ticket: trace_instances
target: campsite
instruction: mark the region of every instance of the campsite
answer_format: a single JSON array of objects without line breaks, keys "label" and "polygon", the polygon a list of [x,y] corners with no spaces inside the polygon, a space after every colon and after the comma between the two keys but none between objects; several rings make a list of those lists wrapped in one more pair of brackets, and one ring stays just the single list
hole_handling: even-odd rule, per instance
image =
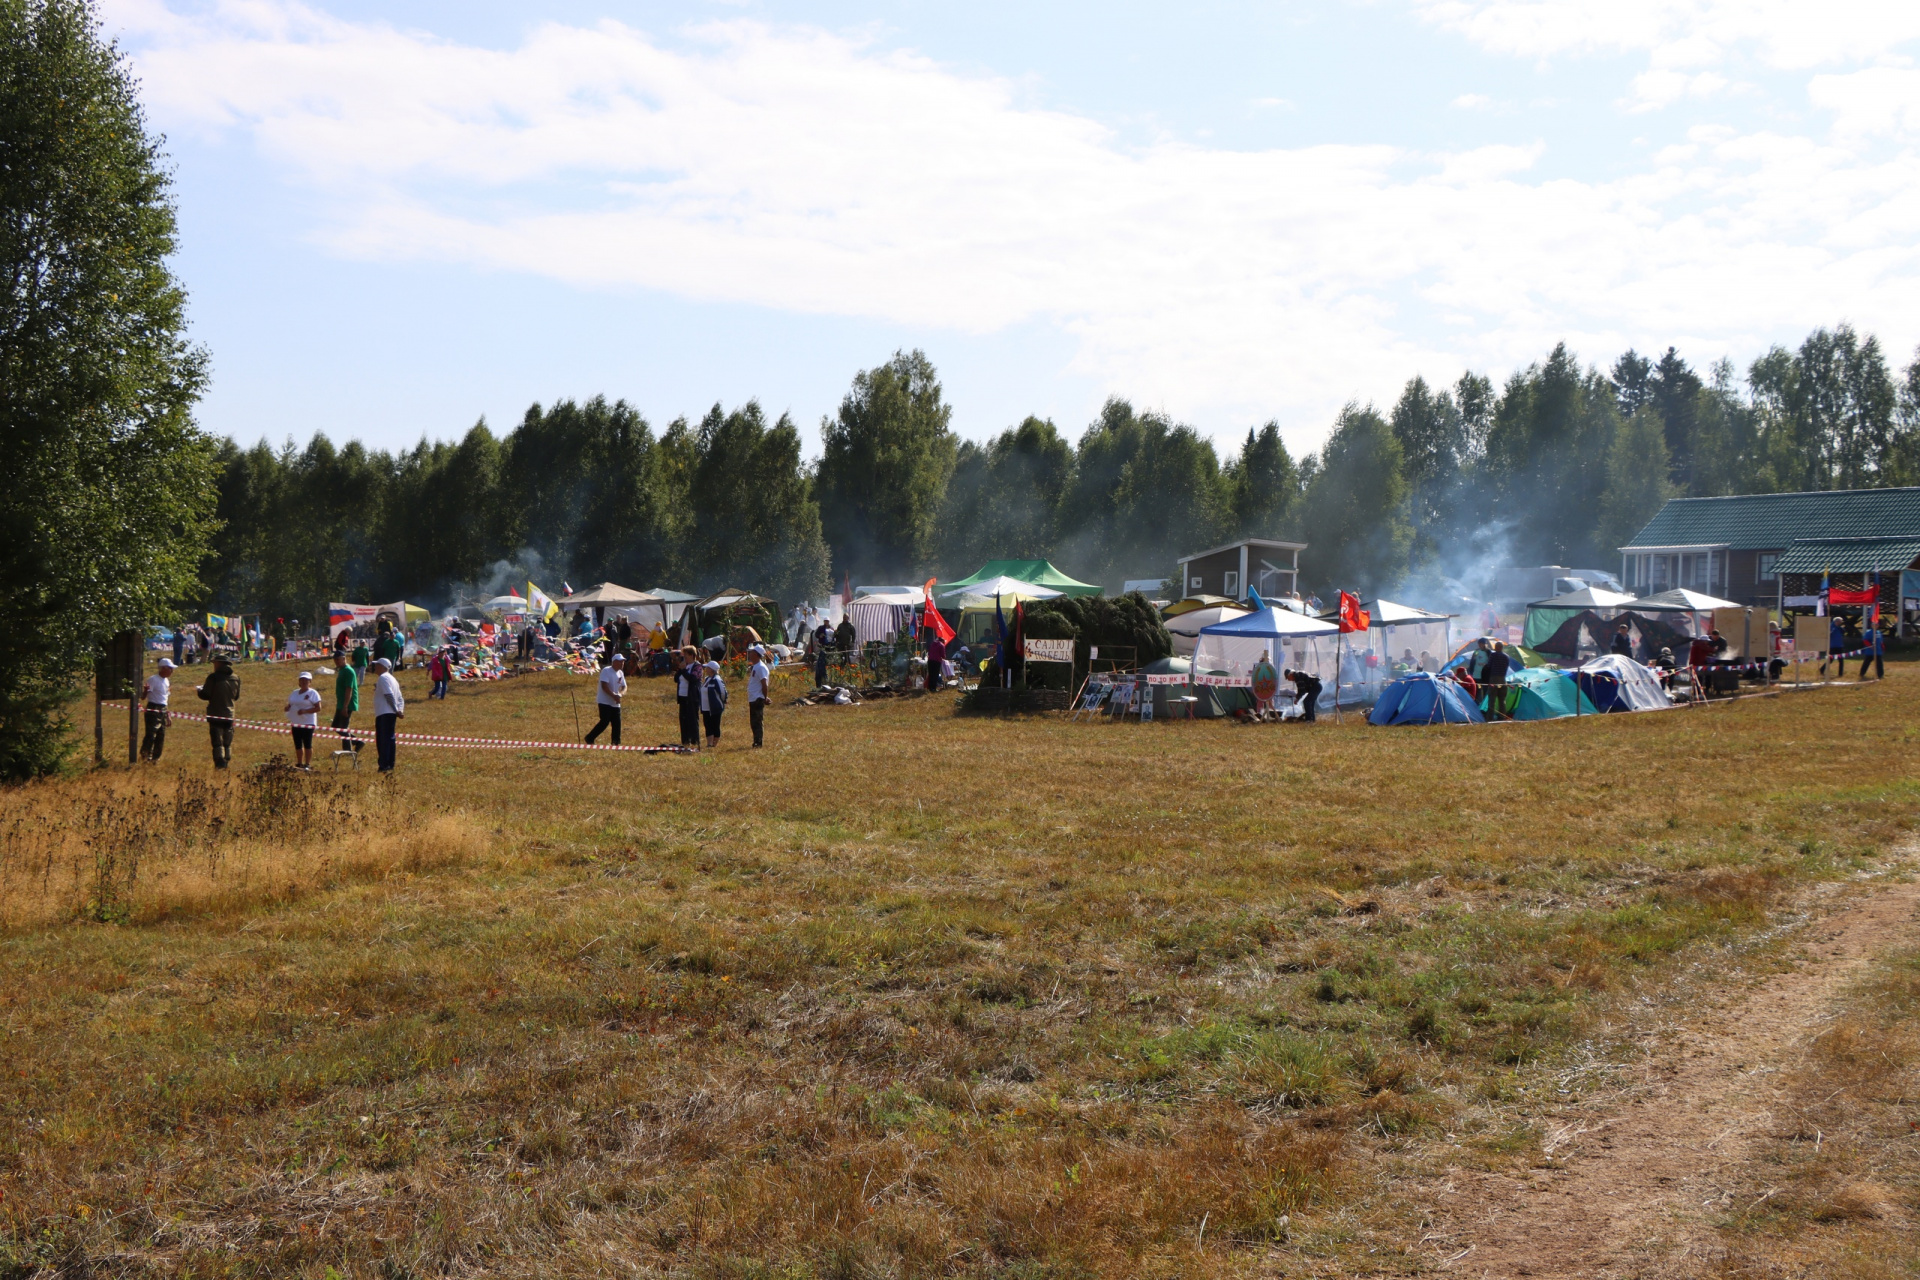
[{"label": "campsite", "polygon": [[[1904,664],[1879,683],[1514,726],[1515,737],[1344,722],[1279,732],[1226,720],[1090,725],[1061,716],[957,717],[952,691],[846,707],[792,707],[798,672],[784,673],[766,750],[687,757],[403,748],[399,772],[321,771],[306,806],[249,827],[250,794],[286,788],[271,735],[241,735],[233,780],[208,786],[198,759],[27,787],[1,876],[9,1069],[32,1086],[0,1172],[10,1260],[133,1258],[149,1271],[426,1272],[747,1274],[763,1263],[793,1274],[1404,1274],[1440,1265],[1487,1234],[1444,1190],[1474,1178],[1565,1177],[1594,1141],[1566,1138],[1627,1094],[1701,984],[1728,991],[1797,955],[1810,902],[1825,912],[1902,874],[1920,801],[1909,763],[1920,684]],[[1714,1183],[1765,1211],[1677,1218],[1627,1251],[1681,1238],[1730,1257],[1841,1258],[1893,1229],[1885,1217],[1831,1215],[1858,1181],[1908,1188],[1920,1167],[1883,1144],[1899,1106],[1862,1100],[1821,1147],[1760,1133]],[[406,670],[422,734],[570,741],[576,675],[560,670],[459,686],[440,703]],[[113,899],[82,840],[109,829],[146,851]],[[630,742],[672,741],[674,708],[662,681],[639,684]],[[1861,1013],[1852,1033],[1909,1070],[1917,1047]],[[87,920],[86,902],[118,907],[118,926]],[[230,817],[235,831],[215,839],[196,812]]]}]

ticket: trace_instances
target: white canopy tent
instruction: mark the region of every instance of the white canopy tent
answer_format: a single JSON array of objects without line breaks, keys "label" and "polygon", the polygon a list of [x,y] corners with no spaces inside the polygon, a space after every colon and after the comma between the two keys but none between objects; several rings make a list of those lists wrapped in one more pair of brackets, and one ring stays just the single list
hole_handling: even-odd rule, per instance
[{"label": "white canopy tent", "polygon": [[1199,633],[1206,627],[1244,615],[1252,610],[1237,604],[1224,603],[1191,610],[1167,619],[1164,624],[1172,638],[1175,655],[1193,657]]},{"label": "white canopy tent", "polygon": [[1413,669],[1436,672],[1449,658],[1451,615],[1433,612],[1378,598],[1364,605],[1370,615],[1370,627],[1366,635],[1352,634],[1343,648],[1341,687],[1343,700],[1371,701],[1388,681],[1395,677],[1394,663],[1402,663]]},{"label": "white canopy tent", "polygon": [[1270,606],[1207,626],[1199,631],[1192,661],[1193,683],[1205,685],[1251,687],[1253,669],[1265,657],[1276,670],[1301,669],[1331,685],[1334,677],[1339,630],[1336,624]]},{"label": "white canopy tent", "polygon": [[1002,575],[978,582],[966,584],[940,593],[940,599],[958,599],[963,608],[991,608],[997,599],[1007,608],[1019,601],[1059,598],[1063,592]]}]

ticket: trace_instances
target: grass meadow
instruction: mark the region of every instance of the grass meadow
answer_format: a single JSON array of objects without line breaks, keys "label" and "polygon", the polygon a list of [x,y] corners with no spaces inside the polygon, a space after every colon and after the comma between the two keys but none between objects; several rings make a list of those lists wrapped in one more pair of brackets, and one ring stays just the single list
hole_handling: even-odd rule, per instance
[{"label": "grass meadow", "polygon": [[[1096,724],[955,717],[950,694],[839,707],[769,709],[766,749],[750,751],[743,703],[730,712],[721,750],[691,758],[541,750],[459,751],[403,746],[396,775],[346,770],[298,776],[270,762],[287,739],[241,732],[231,775],[213,776],[202,727],[177,721],[160,766],[107,768],[0,794],[0,1275],[344,1276],[1063,1277],[1409,1274],[1440,1265],[1414,1192],[1438,1151],[1496,1168],[1538,1158],[1534,1111],[1607,1066],[1611,1019],[1676,978],[1767,965],[1806,885],[1886,872],[1920,820],[1920,673],[1900,664],[1883,681],[1667,713],[1480,728]],[[1845,1207],[1866,1196],[1919,1208],[1899,1089],[1889,1097],[1738,1235],[1756,1257],[1818,1225],[1833,1275],[1890,1219]],[[566,740],[591,719],[591,678],[547,674],[458,689],[443,704],[409,671],[407,730]],[[1862,1077],[1913,1059],[1914,960],[1890,957],[1820,1051]],[[665,681],[635,681],[626,742],[678,741]],[[292,677],[247,668],[242,713],[274,720]],[[176,678],[176,706],[192,707],[192,668]]]}]

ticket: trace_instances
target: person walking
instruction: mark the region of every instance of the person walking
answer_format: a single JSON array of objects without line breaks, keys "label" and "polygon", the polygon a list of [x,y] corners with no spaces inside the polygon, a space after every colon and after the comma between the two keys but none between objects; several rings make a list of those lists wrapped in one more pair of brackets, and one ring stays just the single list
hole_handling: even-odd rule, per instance
[{"label": "person walking", "polygon": [[1860,678],[1864,680],[1868,675],[1869,664],[1876,666],[1875,678],[1884,679],[1884,636],[1878,626],[1868,625],[1859,644],[1862,650],[1860,658]]},{"label": "person walking", "polygon": [[428,665],[428,671],[433,684],[428,697],[446,700],[450,683],[452,663],[444,646],[433,655]]},{"label": "person walking", "polygon": [[599,719],[594,728],[585,735],[585,742],[593,745],[604,730],[610,729],[611,745],[621,746],[622,736],[621,715],[624,695],[627,690],[625,671],[626,660],[624,655],[616,653],[600,673],[596,700]]},{"label": "person walking", "polygon": [[1826,676],[1828,660],[1837,661],[1837,678],[1844,679],[1846,662],[1844,657],[1836,658],[1832,655],[1843,654],[1847,651],[1847,640],[1845,628],[1840,616],[1830,616],[1828,658],[1821,663],[1819,671],[1822,678]]},{"label": "person walking", "polygon": [[398,630],[390,624],[383,628],[374,650],[374,658],[385,658],[389,664],[389,672],[396,671],[400,668],[404,651],[404,643]]},{"label": "person walking", "polygon": [[393,673],[391,660],[383,657],[375,661],[374,668],[377,673],[374,696],[374,703],[377,761],[379,772],[392,772],[395,766],[397,750],[397,721],[404,717],[404,697],[399,681]]},{"label": "person walking", "polygon": [[185,631],[180,628],[175,628],[172,639],[172,648],[173,652],[172,661],[176,668],[182,661],[187,637]]},{"label": "person walking", "polygon": [[355,669],[363,684],[366,680],[370,671],[371,655],[365,638],[356,638],[351,657],[351,664]]},{"label": "person walking", "polygon": [[342,649],[341,659],[336,668],[335,703],[331,726],[339,732],[341,750],[361,751],[361,742],[352,737],[349,730],[352,716],[359,708],[360,671],[344,659],[345,655]]},{"label": "person walking", "polygon": [[295,767],[304,771],[311,771],[313,739],[317,728],[318,712],[323,700],[319,691],[313,688],[313,674],[304,670],[299,674],[297,687],[289,696],[285,710],[290,725],[295,757]]},{"label": "person walking", "polygon": [[241,693],[240,681],[233,671],[230,658],[224,654],[216,654],[213,661],[213,671],[205,683],[196,689],[197,696],[207,703],[208,726],[214,767],[223,770],[229,768],[234,730],[233,720],[235,705]]},{"label": "person walking", "polygon": [[[139,754],[141,760],[156,763],[161,759],[169,721],[170,677],[176,666],[174,661],[163,658],[159,661],[157,673],[146,679],[143,690],[144,710],[143,714],[144,730]],[[180,633],[176,631],[175,640],[179,645]]]},{"label": "person walking", "polygon": [[721,734],[721,718],[726,707],[727,692],[718,661],[709,658],[700,669],[701,675],[699,703],[710,749],[717,749]]},{"label": "person walking", "polygon": [[697,748],[700,744],[700,688],[703,671],[697,662],[695,647],[687,646],[674,654],[674,675],[680,722],[681,745]]},{"label": "person walking", "polygon": [[763,747],[765,709],[769,698],[771,672],[765,661],[765,650],[756,644],[750,648],[749,653],[753,660],[749,669],[747,683],[749,719],[754,748]]}]

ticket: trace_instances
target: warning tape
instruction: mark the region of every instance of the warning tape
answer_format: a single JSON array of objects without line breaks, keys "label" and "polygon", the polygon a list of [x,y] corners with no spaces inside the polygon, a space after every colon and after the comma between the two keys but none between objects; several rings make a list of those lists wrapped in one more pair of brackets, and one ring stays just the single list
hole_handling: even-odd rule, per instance
[{"label": "warning tape", "polygon": [[[643,753],[648,754],[693,754],[695,749],[682,745],[636,746],[542,740],[511,740],[435,735],[395,731],[396,740],[419,746],[458,747],[472,749],[524,749],[529,748]],[[285,723],[251,721],[235,717],[208,716],[169,710],[169,718],[208,723],[222,721],[231,723],[234,728],[281,734],[290,736],[293,726]],[[350,741],[370,742],[374,740],[363,730],[339,729],[329,725],[312,726],[318,736],[344,735]],[[103,703],[103,708],[116,710],[125,704]]]}]

